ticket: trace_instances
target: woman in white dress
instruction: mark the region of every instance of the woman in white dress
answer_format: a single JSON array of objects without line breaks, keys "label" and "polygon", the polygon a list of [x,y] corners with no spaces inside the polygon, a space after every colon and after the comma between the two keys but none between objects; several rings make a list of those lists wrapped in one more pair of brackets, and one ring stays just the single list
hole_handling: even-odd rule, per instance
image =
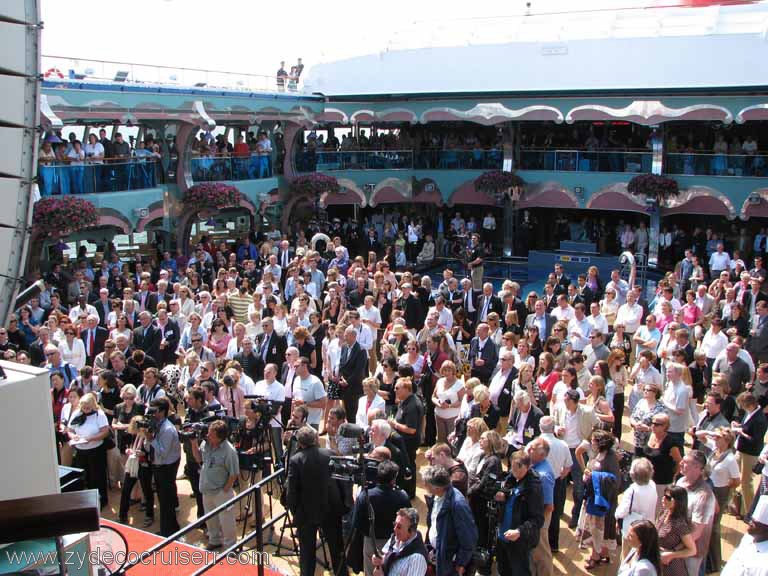
[{"label": "woman in white dress", "polygon": [[85,366],[86,360],[86,355],[84,343],[76,334],[76,329],[69,324],[64,331],[64,337],[59,343],[59,351],[63,362],[68,363],[75,367],[78,371]]},{"label": "woman in white dress", "polygon": [[110,331],[110,338],[115,341],[119,335],[125,336],[130,343],[133,333],[127,322],[127,317],[122,313],[117,316],[115,328]]},{"label": "woman in white dress", "polygon": [[441,378],[437,380],[431,400],[435,406],[435,417],[438,443],[444,443],[454,430],[456,419],[459,415],[461,404],[466,392],[463,381],[457,378],[457,368],[453,362],[446,360],[442,365],[440,369]]},{"label": "woman in white dress", "polygon": [[363,380],[363,387],[364,395],[358,401],[355,424],[365,430],[368,430],[368,413],[372,410],[385,410],[386,404],[384,399],[378,395],[378,390],[379,386],[378,381],[375,377],[368,377]]},{"label": "woman in white dress", "polygon": [[467,424],[467,435],[458,454],[457,459],[465,464],[470,477],[477,473],[484,454],[482,447],[480,445],[480,438],[484,432],[489,430],[483,418],[477,417],[469,420]]}]

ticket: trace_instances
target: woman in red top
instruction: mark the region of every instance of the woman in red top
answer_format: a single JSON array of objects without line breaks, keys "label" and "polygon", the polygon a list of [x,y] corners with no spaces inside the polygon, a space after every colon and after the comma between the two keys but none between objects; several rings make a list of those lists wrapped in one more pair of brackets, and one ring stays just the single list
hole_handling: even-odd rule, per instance
[{"label": "woman in red top", "polygon": [[537,403],[542,410],[552,398],[552,392],[556,383],[560,380],[560,373],[554,370],[555,364],[554,355],[548,352],[542,352],[539,357],[539,366],[536,379],[537,388],[546,398],[546,402],[541,398],[536,398]]}]

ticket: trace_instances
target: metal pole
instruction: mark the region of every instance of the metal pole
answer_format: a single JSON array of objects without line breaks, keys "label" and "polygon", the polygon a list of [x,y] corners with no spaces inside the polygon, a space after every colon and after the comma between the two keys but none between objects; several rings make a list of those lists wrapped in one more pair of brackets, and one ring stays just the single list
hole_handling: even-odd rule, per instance
[{"label": "metal pole", "polygon": [[259,556],[257,563],[257,570],[258,576],[264,576],[263,547],[263,504],[262,500],[261,485],[254,494],[255,502],[256,534],[256,546]]},{"label": "metal pole", "polygon": [[68,572],[67,567],[65,551],[64,552],[63,538],[59,536],[55,538],[56,549],[58,562],[59,563],[60,573],[61,576],[67,576]]}]

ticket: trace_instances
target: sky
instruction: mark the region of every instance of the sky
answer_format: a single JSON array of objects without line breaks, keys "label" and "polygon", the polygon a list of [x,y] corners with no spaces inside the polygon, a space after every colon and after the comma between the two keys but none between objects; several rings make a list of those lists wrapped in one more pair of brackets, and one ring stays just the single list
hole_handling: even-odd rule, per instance
[{"label": "sky", "polygon": [[43,54],[255,74],[274,75],[282,59],[289,67],[300,56],[308,69],[314,63],[332,61],[398,47],[398,39],[404,35],[413,40],[424,29],[425,45],[431,40],[429,31],[439,30],[441,22],[451,23],[465,22],[468,27],[481,27],[484,22],[497,22],[529,13],[536,14],[578,10],[599,10],[649,6],[655,4],[701,3],[709,0],[579,0],[484,0],[477,2],[462,0],[388,0],[384,1],[336,0],[311,1],[222,0],[101,0],[79,7],[63,0],[40,0],[43,22]]}]

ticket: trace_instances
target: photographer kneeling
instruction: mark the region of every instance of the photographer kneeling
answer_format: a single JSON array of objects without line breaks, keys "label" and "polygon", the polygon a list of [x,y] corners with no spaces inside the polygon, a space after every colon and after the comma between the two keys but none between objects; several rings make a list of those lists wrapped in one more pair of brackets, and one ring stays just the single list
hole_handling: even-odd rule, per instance
[{"label": "photographer kneeling", "polygon": [[[358,496],[353,509],[353,526],[363,537],[363,554],[365,575],[369,576],[373,574],[374,566],[371,559],[374,554],[375,549],[380,549],[386,544],[391,532],[391,527],[396,518],[398,511],[410,507],[410,500],[404,491],[396,487],[396,481],[399,471],[399,465],[389,460],[378,463],[377,470],[376,485],[367,490],[363,490]],[[369,505],[372,510],[374,517],[373,528],[375,533],[371,535],[371,520],[369,512]]]},{"label": "photographer kneeling", "polygon": [[[211,423],[208,429],[206,440],[199,448],[196,440],[190,441],[197,463],[201,464],[199,489],[202,494],[205,511],[210,512],[234,497],[233,486],[239,474],[239,462],[237,452],[227,439],[229,433],[226,423],[220,420]],[[231,547],[235,542],[236,527],[233,508],[231,506],[207,521],[209,543],[205,549],[212,550]]]}]

